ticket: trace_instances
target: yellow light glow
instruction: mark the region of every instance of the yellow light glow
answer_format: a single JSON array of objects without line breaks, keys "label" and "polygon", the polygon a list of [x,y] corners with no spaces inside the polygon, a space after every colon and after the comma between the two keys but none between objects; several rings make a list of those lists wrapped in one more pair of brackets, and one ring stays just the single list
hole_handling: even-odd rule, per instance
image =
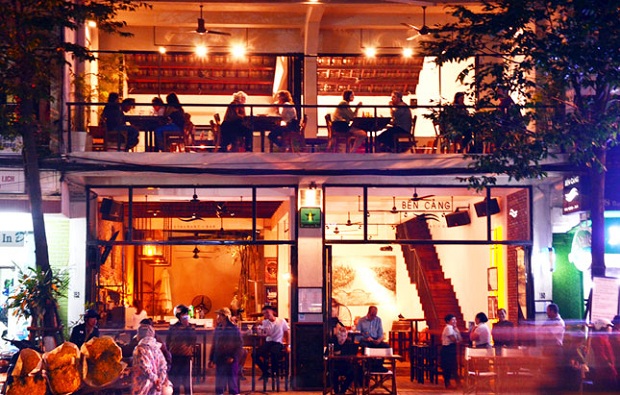
[{"label": "yellow light glow", "polygon": [[403,52],[402,53],[403,57],[408,58],[412,57],[413,55],[413,49],[411,48],[403,48]]},{"label": "yellow light glow", "polygon": [[156,246],[154,245],[145,245],[143,248],[143,255],[146,256],[151,257],[155,255],[156,253]]},{"label": "yellow light glow", "polygon": [[366,57],[367,57],[371,58],[376,56],[377,52],[376,48],[372,47],[366,47],[364,51]]},{"label": "yellow light glow", "polygon": [[195,54],[200,57],[204,57],[207,55],[208,51],[207,47],[203,45],[197,45],[195,49]]},{"label": "yellow light glow", "polygon": [[245,57],[246,53],[246,47],[240,44],[236,44],[231,47],[231,51],[230,51],[233,57],[238,59],[241,58]]},{"label": "yellow light glow", "polygon": [[97,26],[97,25],[96,21],[92,20],[89,20],[87,23],[88,27],[92,28],[96,28]]},{"label": "yellow light glow", "polygon": [[165,54],[166,52],[166,48],[162,46],[160,46],[159,49],[158,48],[160,54]]}]

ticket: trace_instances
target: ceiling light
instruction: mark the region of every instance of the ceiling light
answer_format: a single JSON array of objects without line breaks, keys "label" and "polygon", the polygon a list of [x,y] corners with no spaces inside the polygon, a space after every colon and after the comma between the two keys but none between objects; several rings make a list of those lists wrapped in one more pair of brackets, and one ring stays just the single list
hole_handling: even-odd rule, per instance
[{"label": "ceiling light", "polygon": [[364,49],[365,56],[371,58],[376,56],[377,52],[376,48],[372,47],[368,47]]},{"label": "ceiling light", "polygon": [[89,21],[87,23],[88,27],[92,28],[96,28],[97,26],[97,25],[96,21],[92,20],[88,20]]},{"label": "ceiling light", "polygon": [[195,49],[195,54],[200,57],[204,57],[207,55],[208,51],[207,47],[203,45],[197,45]]},{"label": "ceiling light", "polygon": [[246,47],[240,44],[236,44],[231,47],[231,51],[230,51],[233,57],[238,59],[241,58],[245,57],[246,53]]},{"label": "ceiling light", "polygon": [[159,49],[158,48],[160,54],[165,54],[166,52],[166,48],[162,46],[160,46]]},{"label": "ceiling light", "polygon": [[403,48],[402,54],[404,58],[409,58],[413,56],[413,49],[411,48]]}]

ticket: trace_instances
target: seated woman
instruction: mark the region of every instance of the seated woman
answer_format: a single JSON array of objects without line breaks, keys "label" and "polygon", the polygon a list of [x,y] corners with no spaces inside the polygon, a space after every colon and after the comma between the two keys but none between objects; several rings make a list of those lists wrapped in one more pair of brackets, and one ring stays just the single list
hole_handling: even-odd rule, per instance
[{"label": "seated woman", "polygon": [[124,112],[119,101],[120,99],[119,94],[115,92],[110,92],[107,103],[104,108],[102,114],[102,118],[105,122],[106,127],[108,131],[112,131],[125,132],[127,135],[127,141],[123,150],[128,151],[136,146],[138,142],[139,133],[138,129],[130,125],[126,125]]},{"label": "seated woman", "polygon": [[271,131],[268,137],[271,142],[281,148],[286,148],[287,142],[287,135],[291,133],[299,133],[300,129],[296,111],[291,94],[286,90],[282,90],[276,93],[276,104],[280,105],[277,109],[278,114],[282,119],[283,124],[276,129]]},{"label": "seated woman", "polygon": [[350,152],[355,152],[365,141],[367,136],[366,131],[350,126],[351,123],[356,116],[363,102],[358,103],[354,110],[351,109],[350,103],[355,97],[353,90],[345,90],[343,93],[343,100],[338,105],[332,116],[332,132],[337,133],[342,133],[354,138],[354,142]]},{"label": "seated woman", "polygon": [[235,150],[238,139],[244,138],[245,143],[245,152],[252,152],[252,130],[247,126],[247,122],[245,108],[245,104],[247,100],[247,93],[240,91],[233,94],[233,99],[226,111],[221,127],[221,139],[220,152],[227,152],[230,145],[232,150]]},{"label": "seated woman", "polygon": [[165,143],[165,132],[176,132],[183,134],[185,123],[185,118],[183,109],[176,93],[172,92],[167,95],[166,100],[166,108],[164,112],[164,116],[167,117],[168,123],[155,129],[155,142],[156,150],[161,152],[166,150]]}]

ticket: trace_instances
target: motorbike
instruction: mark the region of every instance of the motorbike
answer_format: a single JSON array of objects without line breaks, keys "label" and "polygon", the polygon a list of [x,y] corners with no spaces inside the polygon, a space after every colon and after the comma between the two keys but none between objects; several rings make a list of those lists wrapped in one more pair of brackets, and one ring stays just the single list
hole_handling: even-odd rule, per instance
[{"label": "motorbike", "polygon": [[10,344],[15,349],[7,351],[0,352],[0,373],[6,374],[6,379],[0,390],[0,394],[6,394],[7,387],[12,382],[13,378],[12,374],[19,356],[21,350],[29,348],[41,353],[41,350],[34,344],[28,340],[11,339],[7,338],[7,331],[5,330],[2,334],[1,338]]}]

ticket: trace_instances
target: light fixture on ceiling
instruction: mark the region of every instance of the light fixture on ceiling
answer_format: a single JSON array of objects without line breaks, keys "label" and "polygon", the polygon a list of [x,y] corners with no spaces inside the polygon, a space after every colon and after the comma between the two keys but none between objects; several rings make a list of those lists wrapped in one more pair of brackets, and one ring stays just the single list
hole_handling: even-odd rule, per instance
[{"label": "light fixture on ceiling", "polygon": [[195,259],[199,259],[199,255],[200,251],[196,245],[195,247],[192,251],[193,255],[192,258]]},{"label": "light fixture on ceiling", "polygon": [[[145,213],[141,225],[143,237],[143,241],[154,243],[143,244],[139,250],[139,260],[152,266],[169,266],[171,263],[171,246],[169,245],[160,244],[165,238],[165,229],[170,229],[171,227],[170,218],[163,218],[163,229],[154,229],[153,227],[151,215],[148,209],[148,195],[145,196]],[[152,216],[155,216],[157,212],[155,211]]]}]

